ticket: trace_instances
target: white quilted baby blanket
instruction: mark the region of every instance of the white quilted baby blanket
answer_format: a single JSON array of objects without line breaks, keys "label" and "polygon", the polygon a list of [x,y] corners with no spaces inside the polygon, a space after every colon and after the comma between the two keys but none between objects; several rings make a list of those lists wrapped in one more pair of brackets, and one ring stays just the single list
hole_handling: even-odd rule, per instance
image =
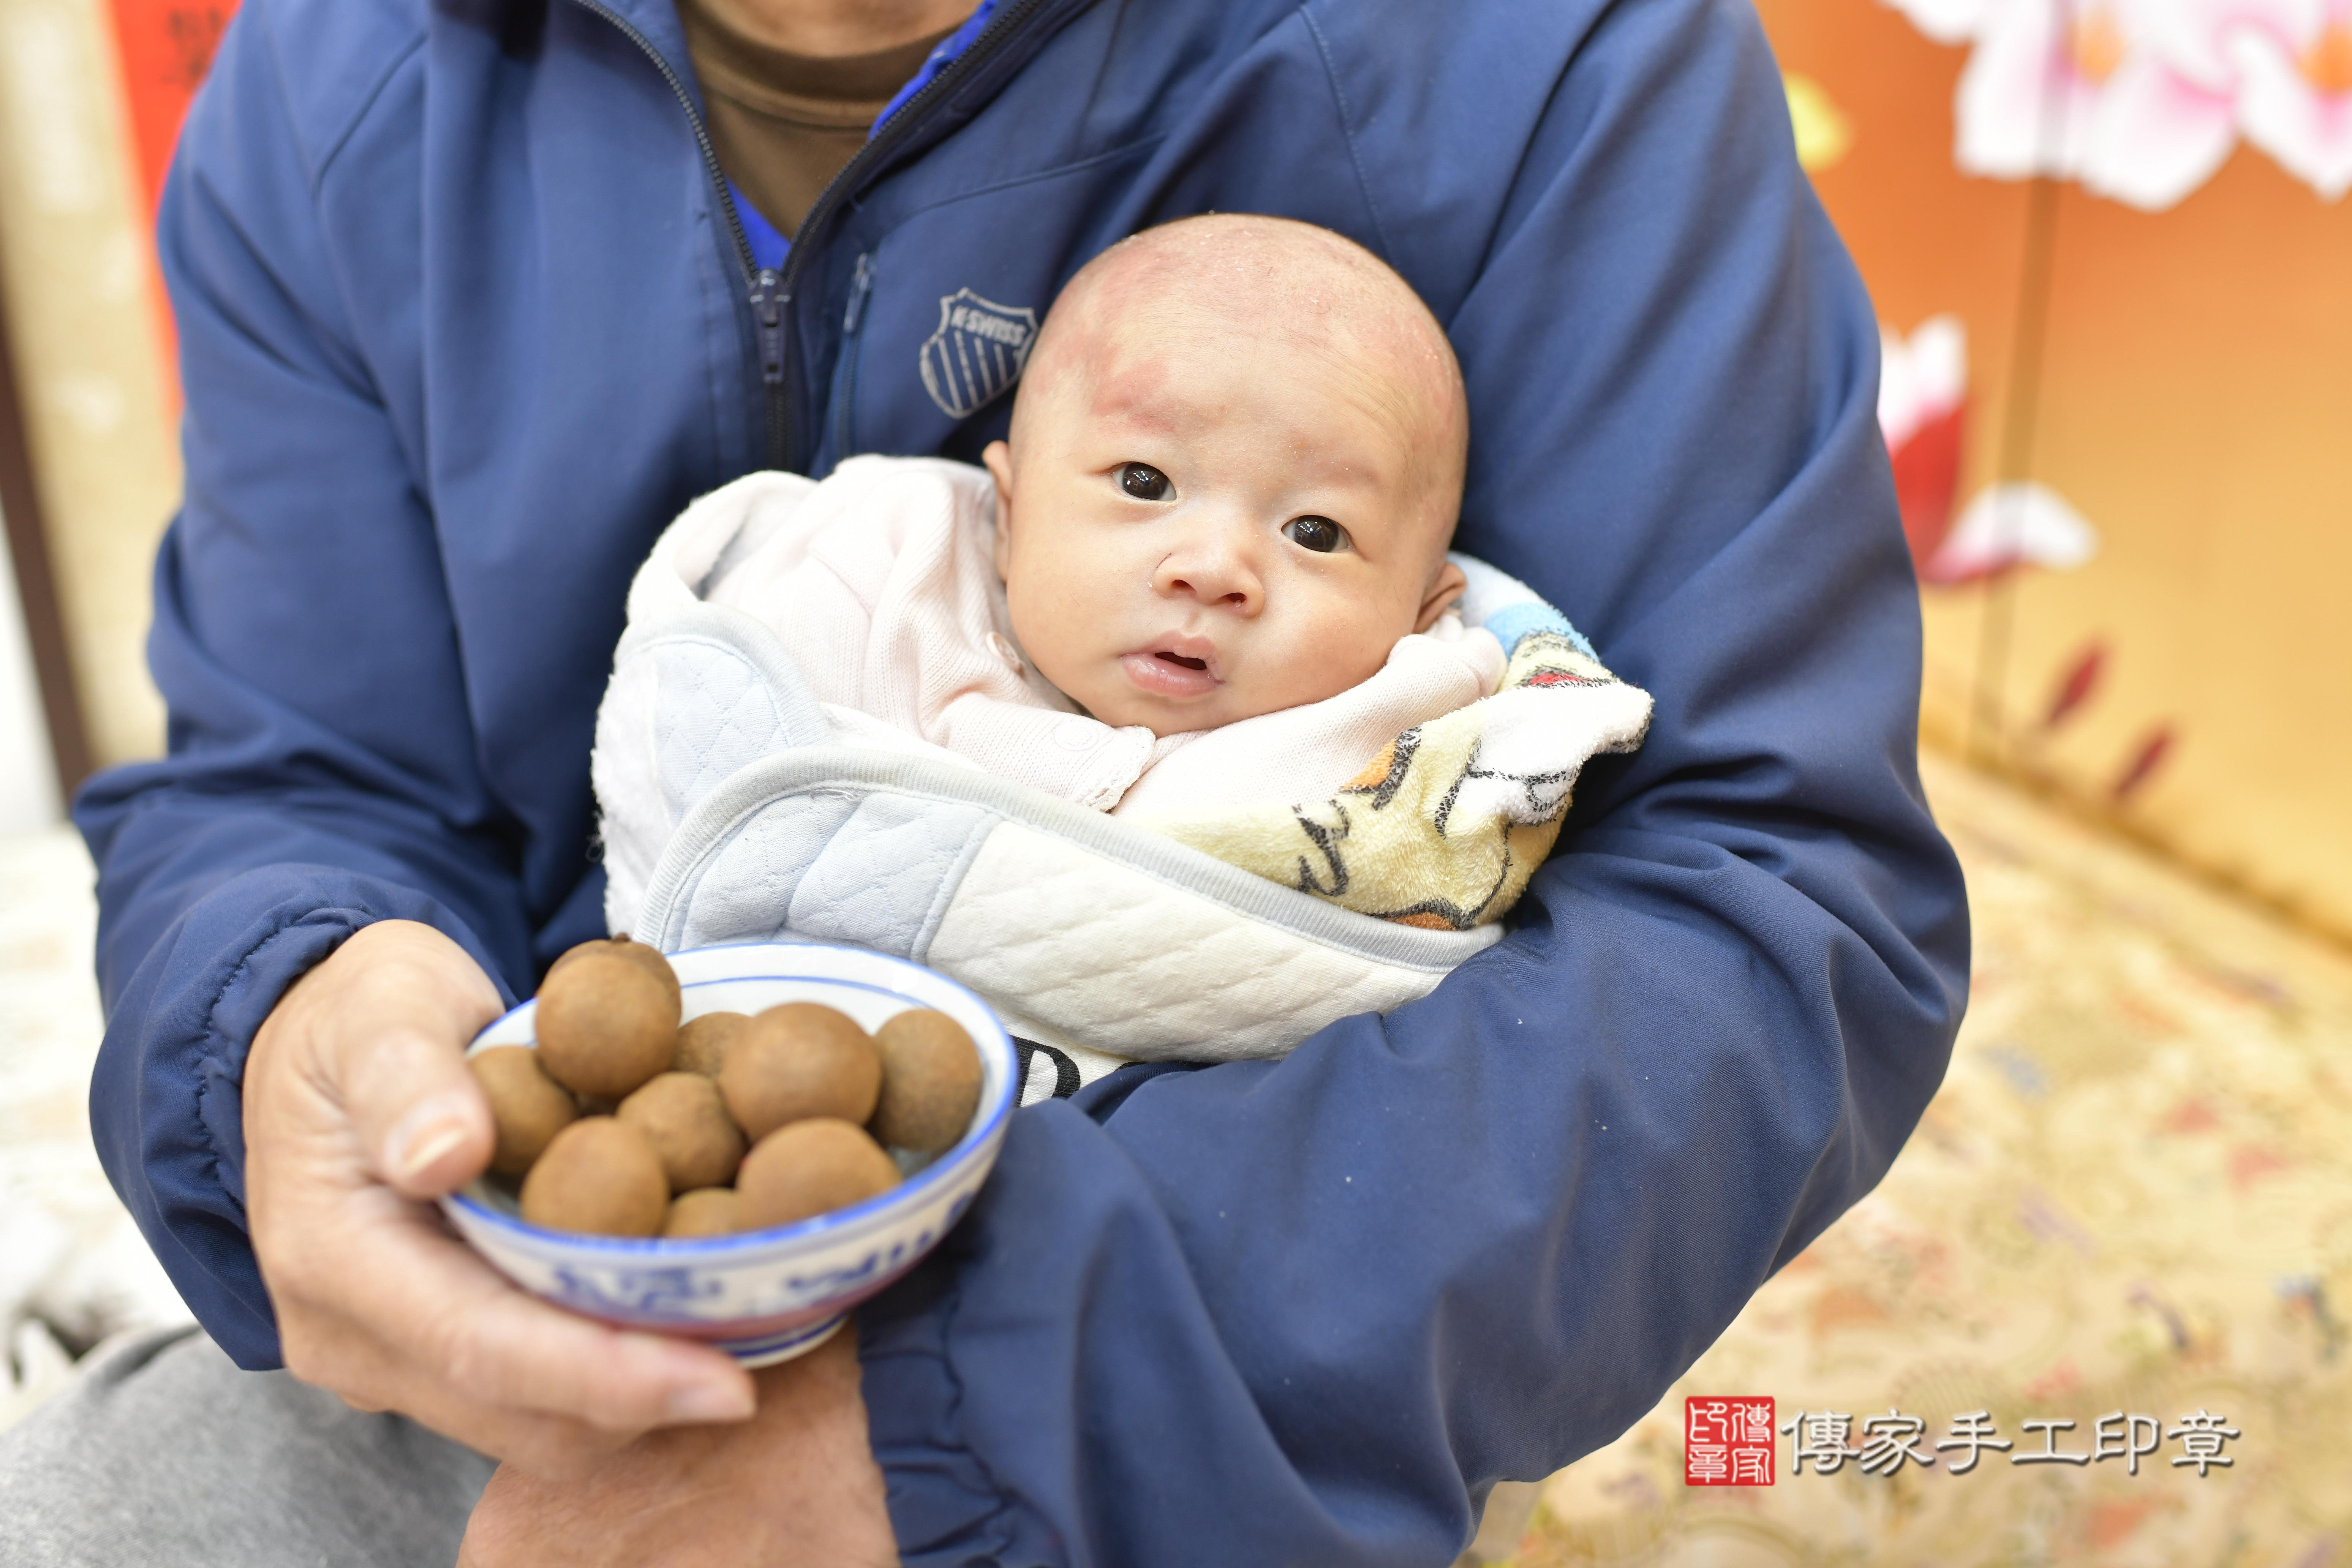
[{"label": "white quilted baby blanket", "polygon": [[[1595,751],[1631,750],[1647,724],[1648,697],[1609,676],[1565,621],[1515,581],[1466,557],[1463,618],[1517,652],[1499,694],[1401,735],[1337,796],[1307,805],[1203,814],[1150,812],[1160,832],[989,773],[919,742],[883,749],[843,729],[761,619],[709,595],[729,551],[712,505],[738,493],[744,521],[790,476],[761,476],[697,502],[640,570],[598,724],[593,767],[608,879],[607,923],[667,950],[758,940],[855,942],[930,965],[974,988],[1037,1053],[1024,1100],[1069,1090],[1124,1060],[1275,1058],[1339,1017],[1391,1009],[1430,992],[1450,970],[1498,938],[1497,914],[1549,847],[1579,768]],[[1491,826],[1485,858],[1461,860],[1457,880],[1478,894],[1436,900],[1444,916],[1402,909],[1377,919],[1347,898],[1350,853],[1360,896],[1400,855],[1424,872],[1454,810]],[[684,563],[672,536],[692,521],[700,538]],[[1320,846],[1309,858],[1291,854],[1292,841]]]}]

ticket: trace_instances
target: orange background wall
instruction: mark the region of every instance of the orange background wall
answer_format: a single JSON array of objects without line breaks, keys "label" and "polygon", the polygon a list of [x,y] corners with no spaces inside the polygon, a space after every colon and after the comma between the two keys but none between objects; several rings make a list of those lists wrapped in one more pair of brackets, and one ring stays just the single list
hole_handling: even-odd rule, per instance
[{"label": "orange background wall", "polygon": [[[1813,171],[1817,189],[1856,258],[1885,322],[1900,333],[1943,311],[1966,321],[1970,365],[1961,499],[1999,478],[2038,479],[2063,495],[2099,531],[2098,555],[2074,571],[2023,570],[1973,586],[1924,589],[1929,654],[1925,725],[1930,738],[1969,748],[2337,932],[2352,934],[2352,656],[2343,645],[2352,584],[2352,202],[2326,200],[2247,144],[2176,206],[2147,213],[2063,181],[2042,184],[1969,176],[1955,167],[1954,99],[1968,47],[1933,43],[1897,11],[1870,0],[1762,0],[1759,9],[1785,70],[1817,84],[1850,132],[1843,155]],[[2053,729],[2042,722],[2064,677],[2093,647],[2104,653],[2090,697]],[[2138,786],[2117,799],[2116,786],[2159,734],[2168,742]],[[2038,366],[2030,349],[2035,308],[2044,314]],[[2032,267],[2029,238],[2046,244],[2046,268]]]}]

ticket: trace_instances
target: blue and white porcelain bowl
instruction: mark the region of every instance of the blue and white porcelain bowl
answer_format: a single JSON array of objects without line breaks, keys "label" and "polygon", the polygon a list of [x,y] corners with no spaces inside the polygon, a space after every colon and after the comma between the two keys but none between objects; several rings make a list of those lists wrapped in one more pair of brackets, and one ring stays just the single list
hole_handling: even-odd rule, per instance
[{"label": "blue and white porcelain bowl", "polygon": [[[719,1237],[670,1239],[598,1237],[541,1228],[522,1220],[509,1197],[479,1181],[443,1200],[444,1212],[466,1239],[515,1283],[562,1307],[611,1322],[704,1340],[756,1367],[813,1350],[839,1327],[850,1309],[904,1274],[962,1215],[997,1157],[1016,1097],[1017,1058],[1010,1037],[989,1008],[969,990],[937,973],[895,957],[860,949],[809,944],[757,944],[699,949],[668,956],[682,986],[684,1018],[723,1010],[751,1014],[789,1002],[814,1001],[840,1009],[870,1031],[898,1012],[929,1007],[955,1018],[978,1046],[984,1071],[979,1103],[963,1138],[885,1194],[782,1227]],[[483,1030],[468,1052],[509,1045],[535,1046],[535,1002],[526,1002]]]}]

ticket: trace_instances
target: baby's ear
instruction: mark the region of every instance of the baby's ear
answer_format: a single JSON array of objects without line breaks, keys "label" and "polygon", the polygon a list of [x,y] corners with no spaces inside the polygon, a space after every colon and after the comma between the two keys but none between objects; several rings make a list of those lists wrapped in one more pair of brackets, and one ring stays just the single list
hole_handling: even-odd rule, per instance
[{"label": "baby's ear", "polygon": [[1423,599],[1414,630],[1424,634],[1435,624],[1445,609],[1460,598],[1467,589],[1466,578],[1459,567],[1450,559],[1444,563]]},{"label": "baby's ear", "polygon": [[993,480],[996,508],[993,552],[994,563],[1001,579],[1005,574],[1010,554],[1009,543],[1012,471],[1009,447],[1004,440],[990,442],[982,454],[982,462]]}]

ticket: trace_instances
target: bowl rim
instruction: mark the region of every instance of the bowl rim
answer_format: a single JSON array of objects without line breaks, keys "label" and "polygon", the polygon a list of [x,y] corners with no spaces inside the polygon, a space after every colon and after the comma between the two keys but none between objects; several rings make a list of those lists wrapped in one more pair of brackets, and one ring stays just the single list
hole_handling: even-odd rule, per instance
[{"label": "bowl rim", "polygon": [[[664,956],[677,957],[736,949],[845,952],[911,968],[969,999],[989,1021],[1008,1061],[1001,1092],[980,1123],[919,1171],[886,1192],[847,1206],[780,1226],[702,1237],[611,1237],[539,1226],[473,1198],[464,1187],[443,1195],[442,1202],[465,1211],[467,1216],[527,1242],[551,1242],[567,1248],[671,1258],[715,1258],[792,1240],[845,1240],[888,1217],[892,1208],[919,1203],[930,1189],[946,1184],[996,1140],[1018,1101],[1019,1053],[998,1015],[976,993],[939,971],[873,950],[810,942],[712,944]],[[813,980],[908,1000],[905,993],[866,981],[814,974],[746,973],[682,983],[681,989],[767,980]],[[536,1004],[536,996],[519,1003],[478,1031],[467,1048],[470,1057],[475,1041]]]}]

